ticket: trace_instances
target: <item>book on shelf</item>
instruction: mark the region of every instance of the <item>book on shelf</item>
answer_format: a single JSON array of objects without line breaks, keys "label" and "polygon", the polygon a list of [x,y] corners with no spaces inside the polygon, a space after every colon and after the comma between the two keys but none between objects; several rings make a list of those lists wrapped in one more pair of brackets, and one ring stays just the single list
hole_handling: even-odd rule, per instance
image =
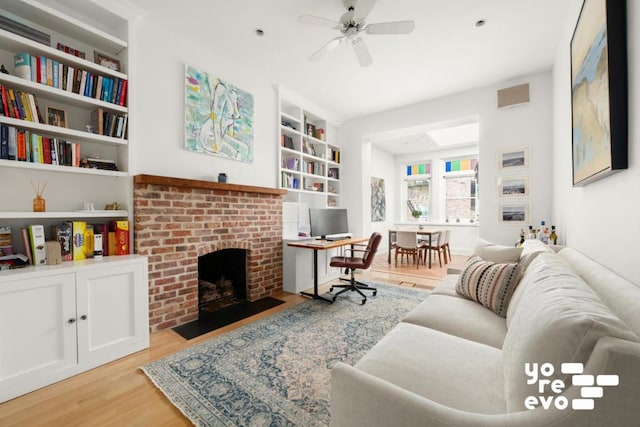
[{"label": "book on shelf", "polygon": [[14,127],[8,127],[8,160],[17,160],[17,129]]},{"label": "book on shelf", "polygon": [[85,231],[85,257],[88,259],[94,257],[94,230],[93,225],[87,223]]},{"label": "book on shelf", "polygon": [[107,256],[109,253],[109,241],[108,243],[109,235],[109,229],[108,224],[93,224],[94,232],[94,236],[101,236],[100,240],[101,242],[101,247],[99,248],[94,245],[94,252],[100,250],[103,256]]},{"label": "book on shelf", "polygon": [[31,249],[31,242],[29,236],[29,231],[25,228],[21,228],[21,234],[26,255],[28,258],[29,264],[33,264],[33,259]]},{"label": "book on shelf", "polygon": [[29,235],[30,245],[33,263],[35,265],[46,265],[46,259],[45,234],[43,225],[27,225],[28,235]]},{"label": "book on shelf", "polygon": [[14,55],[14,70],[16,77],[17,77],[29,80],[31,79],[31,55],[28,53],[22,52],[24,53],[18,53]]},{"label": "book on shelf", "polygon": [[78,260],[82,260],[86,259],[86,240],[85,236],[87,225],[85,221],[72,221],[72,258],[74,261]]},{"label": "book on shelf", "polygon": [[[111,221],[109,224],[109,230],[114,233],[115,245],[115,255],[127,255],[130,253],[129,236],[129,220],[121,220],[119,221]],[[108,237],[111,239],[111,236]]]},{"label": "book on shelf", "polygon": [[0,124],[0,159],[8,160],[8,147],[9,135],[8,128],[6,125],[2,124],[1,126]]},{"label": "book on shelf", "polygon": [[61,247],[61,255],[62,261],[70,261],[73,259],[72,250],[73,252],[72,235],[73,224],[69,221],[66,221],[61,224],[55,225],[53,230],[54,234],[54,238],[58,241]]}]

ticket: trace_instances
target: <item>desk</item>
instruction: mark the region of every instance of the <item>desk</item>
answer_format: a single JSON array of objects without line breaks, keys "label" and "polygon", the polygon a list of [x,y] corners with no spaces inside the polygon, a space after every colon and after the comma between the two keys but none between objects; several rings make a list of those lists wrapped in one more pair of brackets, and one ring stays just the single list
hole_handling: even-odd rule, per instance
[{"label": "desk", "polygon": [[432,236],[439,233],[444,232],[444,230],[438,229],[426,229],[404,228],[391,228],[388,232],[388,240],[389,244],[388,257],[388,263],[391,264],[391,251],[392,247],[391,244],[392,240],[391,236],[398,231],[406,231],[415,232],[419,235],[428,235],[429,248],[427,256],[428,256],[428,267],[431,268],[431,254]]},{"label": "desk", "polygon": [[314,288],[313,294],[305,292],[300,292],[300,294],[311,297],[314,299],[320,299],[332,303],[333,300],[325,298],[318,294],[318,251],[323,250],[327,250],[344,246],[351,245],[353,249],[353,245],[369,241],[369,237],[351,237],[351,238],[334,241],[318,240],[306,240],[290,242],[287,243],[288,246],[313,250],[313,266]]}]

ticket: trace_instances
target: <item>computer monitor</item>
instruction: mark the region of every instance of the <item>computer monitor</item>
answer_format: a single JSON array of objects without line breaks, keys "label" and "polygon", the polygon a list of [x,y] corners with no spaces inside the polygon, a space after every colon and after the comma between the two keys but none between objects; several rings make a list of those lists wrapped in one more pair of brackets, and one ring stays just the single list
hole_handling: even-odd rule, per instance
[{"label": "computer monitor", "polygon": [[325,208],[323,209],[311,208],[309,209],[310,223],[310,232],[311,236],[323,239],[330,238],[335,235],[344,235],[349,232],[347,218],[347,209]]}]

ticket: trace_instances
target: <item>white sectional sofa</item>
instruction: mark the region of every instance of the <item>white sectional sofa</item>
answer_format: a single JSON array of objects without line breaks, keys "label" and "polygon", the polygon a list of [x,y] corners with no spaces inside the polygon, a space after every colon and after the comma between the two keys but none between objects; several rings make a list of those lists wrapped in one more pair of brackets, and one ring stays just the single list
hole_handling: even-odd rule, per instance
[{"label": "white sectional sofa", "polygon": [[[504,318],[485,307],[459,294],[455,288],[459,275],[451,275],[353,367],[339,362],[333,369],[331,380],[331,426],[350,426],[637,426],[640,422],[640,288],[571,248],[563,248],[556,253],[538,241],[527,241],[518,260],[530,262],[522,274]],[[563,375],[563,363],[574,363],[564,367],[574,369]],[[580,376],[576,370],[581,362],[585,371]],[[574,404],[579,408],[593,404],[593,409],[572,409]]]}]

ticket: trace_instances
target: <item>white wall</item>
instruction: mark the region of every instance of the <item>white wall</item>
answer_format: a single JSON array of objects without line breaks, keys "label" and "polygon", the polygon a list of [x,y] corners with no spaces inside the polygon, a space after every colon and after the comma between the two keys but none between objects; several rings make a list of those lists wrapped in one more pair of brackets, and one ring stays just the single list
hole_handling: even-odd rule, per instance
[{"label": "white wall", "polygon": [[[182,38],[181,33],[185,32],[189,22],[176,21],[172,29],[153,21],[152,15],[146,15],[139,18],[132,27],[135,49],[131,79],[135,81],[132,107],[135,117],[134,136],[132,140],[135,162],[132,166],[132,174],[149,174],[193,179],[216,180],[218,173],[225,172],[230,183],[268,187],[276,187],[277,150],[277,96],[274,83],[263,78],[259,70],[242,68],[213,54],[213,49],[202,48]],[[191,152],[184,149],[184,69],[185,63],[210,73],[254,95],[254,163],[247,163]]]},{"label": "white wall", "polygon": [[639,254],[640,223],[638,219],[640,210],[639,186],[640,182],[640,119],[640,89],[637,78],[640,73],[640,3],[633,1],[627,1],[629,101],[629,168],[618,173],[583,187],[572,188],[571,139],[570,41],[578,17],[582,0],[573,0],[573,12],[561,38],[553,70],[554,98],[553,167],[554,171],[553,194],[553,215],[559,228],[561,240],[635,283],[640,284]]},{"label": "white wall", "polygon": [[[532,204],[532,222],[537,225],[542,218],[551,224],[552,198],[551,194],[552,178],[549,165],[551,153],[552,120],[552,76],[549,71],[492,86],[382,112],[347,121],[343,124],[340,135],[344,162],[343,171],[344,181],[345,207],[354,212],[361,222],[352,224],[357,233],[367,234],[371,229],[368,219],[369,191],[369,177],[376,174],[371,168],[364,141],[370,135],[432,123],[450,121],[465,117],[477,116],[480,124],[480,237],[504,244],[512,244],[517,240],[520,228],[527,225],[503,225],[498,222],[497,203],[497,176],[507,174],[496,171],[497,152],[508,148],[529,147],[531,153],[530,168],[516,173],[531,175],[532,189],[531,197],[525,200]],[[505,109],[497,109],[497,89],[526,82],[530,83],[530,103]]]},{"label": "white wall", "polygon": [[[371,222],[371,232],[375,231],[381,233],[383,237],[380,248],[381,251],[388,249],[388,230],[396,220],[396,215],[397,183],[397,175],[395,165],[394,156],[389,153],[374,146],[367,142],[368,148],[364,150],[365,155],[369,154],[371,169],[371,177],[384,178],[385,192],[386,216],[384,221],[376,222]],[[368,194],[369,204],[362,210],[368,212],[368,218],[371,219],[371,185],[365,189]]]}]

